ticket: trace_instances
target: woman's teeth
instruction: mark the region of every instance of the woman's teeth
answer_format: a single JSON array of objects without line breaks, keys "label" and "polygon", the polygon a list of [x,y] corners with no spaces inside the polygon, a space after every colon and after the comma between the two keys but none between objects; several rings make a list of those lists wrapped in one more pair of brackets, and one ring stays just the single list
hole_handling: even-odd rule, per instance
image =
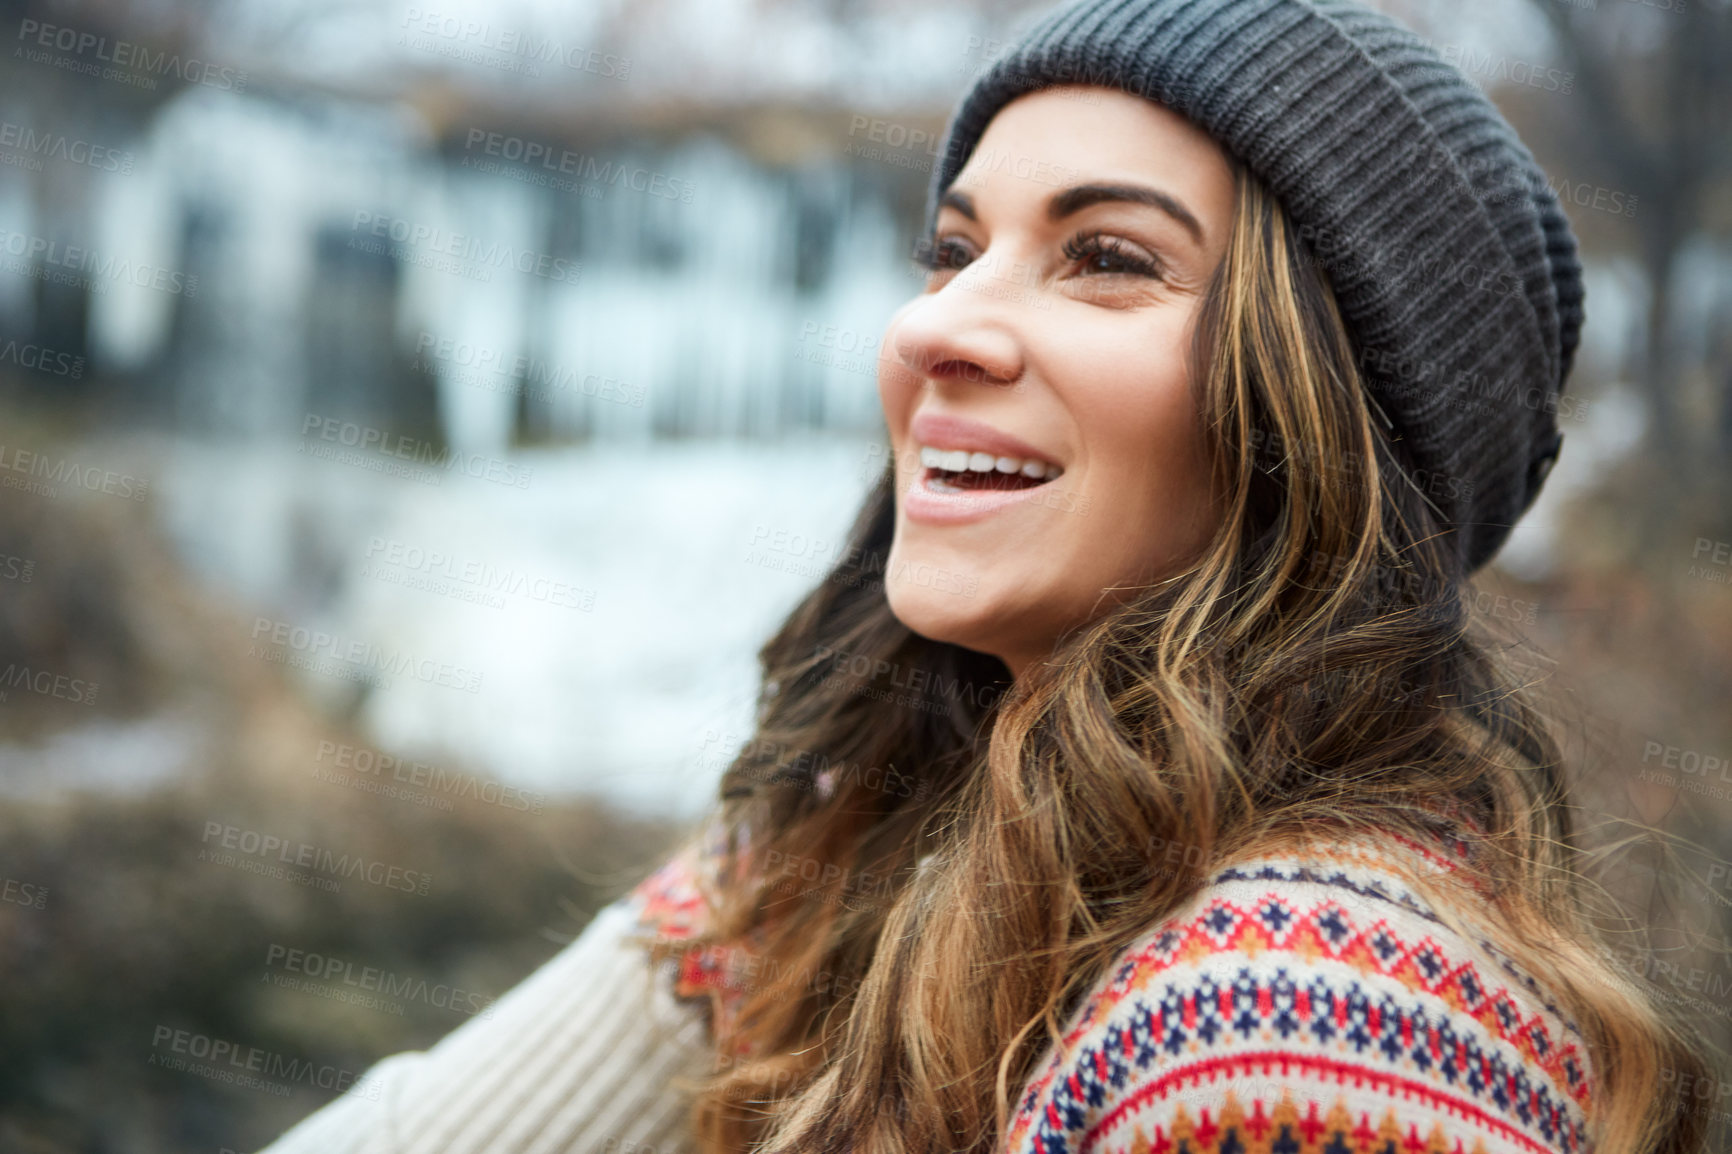
[{"label": "woman's teeth", "polygon": [[922,445],[920,449],[920,461],[923,467],[956,474],[978,473],[983,474],[995,473],[1020,476],[1038,482],[1054,480],[1063,473],[1062,467],[1036,460],[992,455],[984,452],[970,452],[966,450],[945,450]]}]

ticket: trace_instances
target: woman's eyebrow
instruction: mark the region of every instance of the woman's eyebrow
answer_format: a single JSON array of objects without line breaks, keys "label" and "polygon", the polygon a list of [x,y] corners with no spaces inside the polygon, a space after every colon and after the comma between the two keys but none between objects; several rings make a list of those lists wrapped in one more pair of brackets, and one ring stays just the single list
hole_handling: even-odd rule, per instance
[{"label": "woman's eyebrow", "polygon": [[[1069,188],[1057,193],[1048,201],[1048,220],[1057,221],[1095,204],[1113,202],[1126,202],[1147,205],[1164,211],[1186,229],[1200,246],[1203,242],[1203,229],[1196,217],[1175,197],[1161,190],[1139,185],[1121,184],[1087,184]],[[942,207],[951,207],[971,221],[977,221],[978,217],[971,198],[965,193],[951,189],[943,193],[938,203]]]},{"label": "woman's eyebrow", "polygon": [[1098,203],[1127,202],[1151,206],[1165,212],[1187,230],[1199,245],[1203,244],[1203,229],[1196,217],[1175,196],[1158,189],[1134,184],[1085,184],[1066,189],[1054,195],[1048,203],[1048,218],[1054,222]]},{"label": "woman's eyebrow", "polygon": [[940,207],[950,207],[961,213],[964,217],[971,221],[979,221],[970,197],[965,194],[952,188],[945,191],[938,202]]}]

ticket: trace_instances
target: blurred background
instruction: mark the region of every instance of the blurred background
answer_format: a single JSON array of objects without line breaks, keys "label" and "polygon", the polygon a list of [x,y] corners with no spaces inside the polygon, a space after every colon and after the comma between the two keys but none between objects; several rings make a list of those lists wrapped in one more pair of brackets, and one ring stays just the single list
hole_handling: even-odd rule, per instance
[{"label": "blurred background", "polygon": [[[986,0],[439,0],[0,2],[0,1082],[0,1151],[251,1151],[335,1094],[379,1056],[432,1043],[521,979],[652,866],[703,811],[751,720],[756,646],[828,566],[885,451],[873,367],[887,315],[920,285],[909,257],[945,113],[1034,5]],[[1622,903],[1629,969],[1726,1043],[1732,1024],[1732,194],[1732,9],[1725,0],[1386,0],[1494,97],[1536,153],[1586,246],[1589,326],[1560,420],[1567,446],[1541,500],[1480,586],[1483,614],[1533,640],[1566,732],[1596,878]],[[288,1075],[248,1082],[196,1057],[251,1048]],[[1723,1122],[1732,1084],[1677,1089]]]}]

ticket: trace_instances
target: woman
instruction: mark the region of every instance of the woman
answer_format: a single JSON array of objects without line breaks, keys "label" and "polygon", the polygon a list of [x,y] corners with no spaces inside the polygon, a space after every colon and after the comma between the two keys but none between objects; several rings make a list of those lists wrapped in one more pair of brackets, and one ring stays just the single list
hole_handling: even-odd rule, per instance
[{"label": "woman", "polygon": [[[713,822],[502,1006],[499,1021],[470,1023],[426,1055],[402,1055],[279,1147],[376,1150],[1053,1151],[1700,1151],[1705,1127],[1662,1089],[1706,1072],[1695,1041],[1628,981],[1593,931],[1577,879],[1559,755],[1517,662],[1470,621],[1461,590],[1532,502],[1560,445],[1553,416],[1583,317],[1576,246],[1543,176],[1490,103],[1407,31],[1346,0],[1078,0],[1037,24],[976,81],[953,118],[929,206],[928,283],[888,324],[879,383],[894,460],[858,517],[846,557],[765,646],[758,730],[725,775]],[[631,928],[650,941],[663,984],[643,999]]]}]

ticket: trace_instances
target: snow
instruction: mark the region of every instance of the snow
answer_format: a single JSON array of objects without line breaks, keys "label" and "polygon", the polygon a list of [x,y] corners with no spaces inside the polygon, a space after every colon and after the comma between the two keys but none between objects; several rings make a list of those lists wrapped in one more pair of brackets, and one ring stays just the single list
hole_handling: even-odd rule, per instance
[{"label": "snow", "polygon": [[[165,460],[158,495],[165,524],[205,581],[280,621],[480,673],[480,691],[393,675],[367,698],[360,720],[383,751],[451,762],[539,792],[596,794],[644,812],[692,814],[711,798],[721,765],[705,734],[746,732],[757,687],[756,650],[808,590],[842,539],[867,490],[874,446],[865,438],[811,436],[780,442],[710,441],[613,444],[515,453],[507,461],[530,470],[524,488],[457,474],[431,486],[297,453],[290,446],[237,448],[190,441],[176,444]],[[340,698],[353,684],[337,674],[290,670],[315,697]],[[330,597],[310,603],[310,571],[335,573]]]}]

